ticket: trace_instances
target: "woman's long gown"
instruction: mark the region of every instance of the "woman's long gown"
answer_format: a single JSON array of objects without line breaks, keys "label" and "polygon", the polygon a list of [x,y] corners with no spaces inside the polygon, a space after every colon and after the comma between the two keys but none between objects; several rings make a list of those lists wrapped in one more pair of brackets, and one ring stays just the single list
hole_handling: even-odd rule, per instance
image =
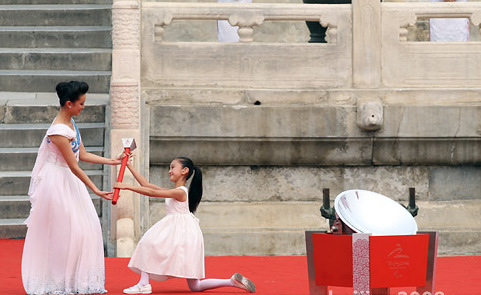
[{"label": "woman's long gown", "polygon": [[22,277],[25,290],[28,294],[97,294],[106,292],[104,287],[105,277],[102,233],[99,219],[88,191],[83,182],[72,173],[55,144],[49,141],[48,135],[61,135],[71,140],[71,145],[78,161],[79,157],[80,135],[75,125],[75,131],[63,124],[57,124],[50,127],[40,147],[32,176],[29,192],[32,207],[29,218],[25,221],[28,228],[24,248],[22,262]]}]

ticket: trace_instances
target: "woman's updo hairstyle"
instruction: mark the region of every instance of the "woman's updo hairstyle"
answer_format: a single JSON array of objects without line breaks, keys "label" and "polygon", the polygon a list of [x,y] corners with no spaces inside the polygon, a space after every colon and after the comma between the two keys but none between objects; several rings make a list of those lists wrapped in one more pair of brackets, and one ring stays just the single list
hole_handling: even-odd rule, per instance
[{"label": "woman's updo hairstyle", "polygon": [[202,172],[198,167],[194,165],[192,160],[188,158],[184,157],[177,158],[181,164],[183,168],[187,167],[189,170],[187,177],[187,181],[193,174],[193,177],[189,187],[189,194],[188,198],[189,202],[189,211],[193,213],[195,212],[201,200],[203,192],[202,181]]},{"label": "woman's updo hairstyle", "polygon": [[56,89],[57,94],[59,98],[60,106],[63,107],[67,101],[71,101],[73,103],[79,99],[81,95],[86,94],[89,88],[88,84],[84,82],[74,81],[68,82],[61,82],[57,84]]}]

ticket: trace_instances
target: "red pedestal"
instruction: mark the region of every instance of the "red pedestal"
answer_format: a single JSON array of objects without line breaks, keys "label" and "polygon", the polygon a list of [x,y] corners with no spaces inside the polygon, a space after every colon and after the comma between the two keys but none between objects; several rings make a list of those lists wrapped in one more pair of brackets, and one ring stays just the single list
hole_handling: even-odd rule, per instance
[{"label": "red pedestal", "polygon": [[359,294],[368,291],[372,294],[388,294],[391,287],[416,287],[420,294],[434,291],[434,275],[437,247],[437,232],[420,232],[415,235],[391,236],[370,236],[366,234],[340,235],[329,234],[322,232],[306,231],[306,240],[309,280],[311,294],[328,294],[328,286],[353,287],[354,294]]}]

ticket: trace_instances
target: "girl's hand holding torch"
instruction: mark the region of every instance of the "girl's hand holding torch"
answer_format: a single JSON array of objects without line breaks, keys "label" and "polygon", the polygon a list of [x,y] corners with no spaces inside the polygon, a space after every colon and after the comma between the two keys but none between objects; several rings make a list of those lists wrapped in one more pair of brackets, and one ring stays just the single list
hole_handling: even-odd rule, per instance
[{"label": "girl's hand holding torch", "polygon": [[[124,155],[122,159],[121,165],[118,177],[117,182],[120,183],[122,182],[126,166],[131,155],[131,151],[133,151],[136,147],[135,139],[131,138],[125,139],[124,137],[122,140],[124,148]],[[112,199],[112,204],[115,206],[119,197],[120,189],[115,187],[114,192]]]}]

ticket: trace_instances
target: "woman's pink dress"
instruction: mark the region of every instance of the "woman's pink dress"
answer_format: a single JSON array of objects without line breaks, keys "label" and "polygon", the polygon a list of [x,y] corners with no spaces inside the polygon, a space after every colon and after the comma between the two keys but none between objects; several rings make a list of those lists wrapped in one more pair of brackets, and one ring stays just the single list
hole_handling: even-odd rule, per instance
[{"label": "woman's pink dress", "polygon": [[22,277],[25,290],[27,294],[92,294],[105,293],[104,283],[105,279],[103,242],[100,222],[88,191],[84,183],[72,173],[55,144],[49,141],[48,135],[61,135],[71,140],[72,149],[79,160],[80,133],[63,124],[57,124],[50,127],[40,147],[32,176],[29,192],[32,207],[29,217],[25,222],[28,227],[24,248],[22,262]]},{"label": "woman's pink dress", "polygon": [[[132,256],[128,266],[137,273],[144,272],[149,273],[152,280],[162,281],[172,278],[183,278],[200,279],[205,277],[204,266],[204,247],[203,236],[199,225],[199,221],[189,210],[188,201],[181,202],[168,197],[165,201],[167,215],[150,228],[140,240]],[[182,186],[177,189],[183,189],[188,196],[188,191],[186,187]]]}]

